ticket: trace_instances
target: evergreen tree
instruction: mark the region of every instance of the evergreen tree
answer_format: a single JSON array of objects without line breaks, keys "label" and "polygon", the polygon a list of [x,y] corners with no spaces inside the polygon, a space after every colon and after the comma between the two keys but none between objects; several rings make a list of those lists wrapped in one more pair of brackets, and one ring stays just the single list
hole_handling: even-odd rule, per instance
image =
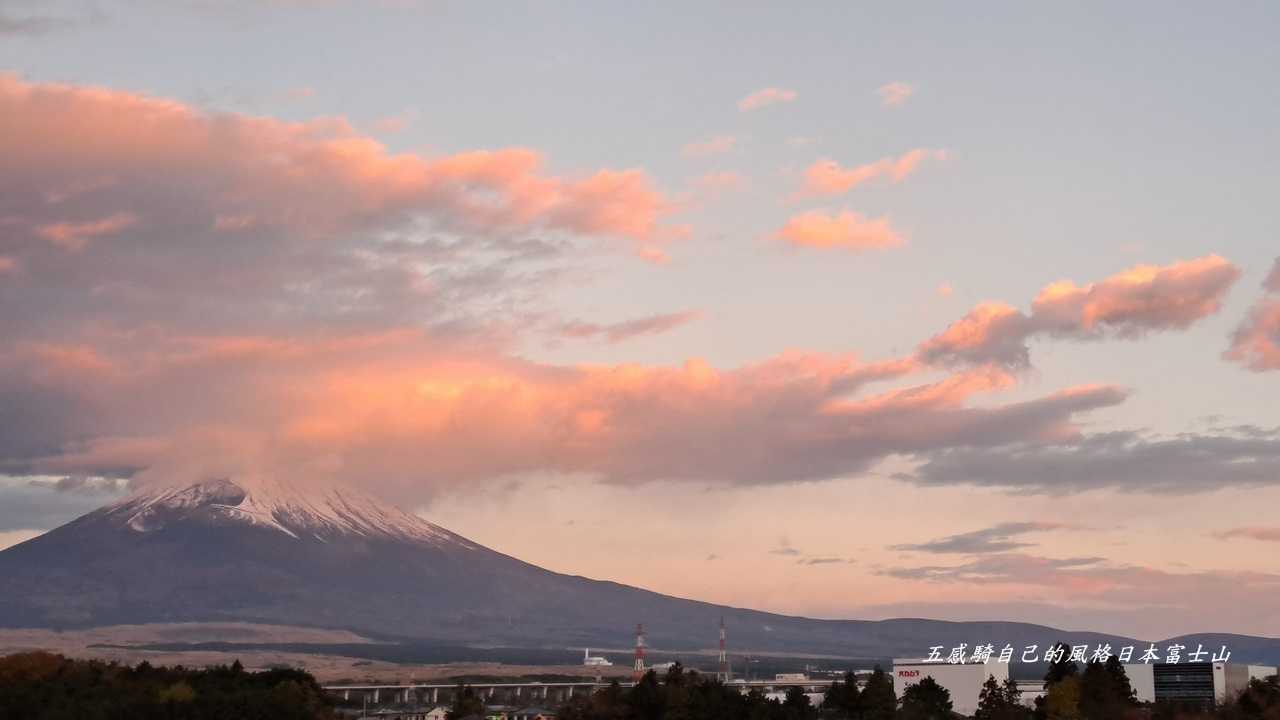
[{"label": "evergreen tree", "polygon": [[[1041,707],[1044,717],[1050,720],[1082,720],[1080,710],[1081,681],[1078,674],[1069,674],[1059,681],[1051,685],[1043,700]],[[1113,717],[1107,720],[1115,720]]]},{"label": "evergreen tree", "polygon": [[1078,675],[1079,667],[1070,657],[1071,649],[1069,645],[1059,642],[1053,646],[1055,658],[1049,665],[1044,681],[1044,688],[1047,692],[1053,684],[1060,682],[1068,677]]},{"label": "evergreen tree", "polygon": [[649,669],[625,696],[625,701],[633,716],[641,720],[659,720],[663,717],[666,706],[666,695],[665,690],[659,682],[655,671]]},{"label": "evergreen tree", "polygon": [[801,687],[793,686],[788,689],[782,704],[783,713],[786,720],[807,720],[815,715],[810,699]]},{"label": "evergreen tree", "polygon": [[979,694],[979,703],[974,715],[974,720],[1005,720],[1008,703],[1007,696],[1004,690],[992,674],[984,683]]},{"label": "evergreen tree", "polygon": [[870,675],[861,695],[861,714],[858,720],[894,720],[897,709],[897,699],[892,680],[878,664]]},{"label": "evergreen tree", "polygon": [[948,690],[940,685],[931,677],[926,677],[907,688],[902,698],[901,717],[907,720],[946,720],[952,716],[953,704]]},{"label": "evergreen tree", "polygon": [[1136,693],[1119,658],[1114,655],[1110,655],[1105,664],[1105,669],[1112,678],[1114,689],[1118,696],[1129,706],[1137,705]]},{"label": "evergreen tree", "polygon": [[1017,681],[1010,677],[1005,680],[1001,688],[1004,699],[1005,714],[1000,720],[1029,720],[1033,715],[1032,709],[1022,702],[1022,694],[1017,685]]},{"label": "evergreen tree", "polygon": [[861,716],[861,693],[857,684],[856,675],[850,671],[845,674],[843,680],[838,680],[832,683],[825,696],[821,707],[824,713],[830,717],[842,720],[855,720]]}]

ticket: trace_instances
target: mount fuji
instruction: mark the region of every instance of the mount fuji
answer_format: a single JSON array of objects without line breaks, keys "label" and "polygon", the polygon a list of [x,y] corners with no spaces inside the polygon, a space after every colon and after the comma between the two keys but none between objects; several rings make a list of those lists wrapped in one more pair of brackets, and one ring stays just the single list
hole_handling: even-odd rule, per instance
[{"label": "mount fuji", "polygon": [[[532,648],[626,647],[630,627],[644,621],[654,647],[687,651],[713,647],[719,618],[724,617],[739,651],[874,658],[921,655],[931,646],[995,641],[1021,645],[1052,643],[1134,645],[1141,641],[1099,633],[1063,631],[1037,625],[1007,622],[954,622],[914,619],[874,621],[809,619],[728,607],[669,596],[620,584],[552,572],[487,548],[354,489],[338,487],[300,489],[277,481],[212,480],[182,487],[144,490],[0,553],[0,627],[72,629],[124,624],[231,621],[340,629],[405,640]],[[1255,663],[1280,660],[1280,640],[1237,636],[1227,641]],[[1203,635],[1207,647],[1224,639]]]}]

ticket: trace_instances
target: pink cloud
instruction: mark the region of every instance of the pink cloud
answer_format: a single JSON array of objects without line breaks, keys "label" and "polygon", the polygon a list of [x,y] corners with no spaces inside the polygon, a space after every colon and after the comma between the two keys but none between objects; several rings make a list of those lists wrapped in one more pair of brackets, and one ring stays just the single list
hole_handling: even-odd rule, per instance
[{"label": "pink cloud", "polygon": [[1051,333],[1060,331],[1069,335],[1094,334],[1108,330],[1122,337],[1134,337],[1154,329],[1185,329],[1198,320],[1218,312],[1227,291],[1240,275],[1238,268],[1220,256],[1211,255],[1164,266],[1139,265],[1094,284],[1078,286],[1067,280],[1046,286],[1032,303],[1032,316]]},{"label": "pink cloud", "polygon": [[852,357],[793,352],[734,369],[720,370],[695,357],[680,365],[550,366],[449,345],[447,340],[405,329],[373,335],[183,337],[170,333],[138,344],[134,336],[92,345],[42,345],[0,355],[2,374],[88,400],[58,452],[22,460],[35,470],[95,474],[106,468],[137,468],[138,482],[177,482],[210,474],[258,474],[296,481],[356,478],[386,494],[417,498],[528,472],[581,473],[614,482],[685,480],[719,484],[777,483],[820,479],[863,471],[890,454],[961,444],[985,444],[1060,435],[1074,427],[1073,416],[1123,400],[1109,389],[1083,389],[1026,402],[969,404],[973,398],[1008,388],[1011,376],[986,367],[932,383],[869,393],[871,385],[903,379],[920,369],[911,358],[865,363]]},{"label": "pink cloud", "polygon": [[845,211],[833,216],[815,210],[792,217],[782,228],[775,233],[775,237],[796,246],[827,249],[836,248],[856,251],[893,248],[905,244],[905,239],[891,227],[887,217],[869,219],[855,212]]},{"label": "pink cloud", "polygon": [[1263,283],[1264,295],[1253,306],[1244,320],[1231,336],[1231,343],[1223,357],[1256,372],[1280,370],[1280,257]]},{"label": "pink cloud", "polygon": [[887,107],[898,107],[904,104],[907,99],[914,93],[914,89],[909,85],[899,82],[892,82],[882,86],[877,89],[877,93],[881,98],[882,106]]},{"label": "pink cloud", "polygon": [[0,273],[6,273],[14,271],[18,265],[16,263],[12,258],[4,256],[0,256]]},{"label": "pink cloud", "polygon": [[[326,235],[378,223],[397,224],[415,217],[429,219],[444,230],[497,231],[549,229],[646,241],[656,233],[659,215],[673,209],[640,170],[601,170],[575,179],[546,175],[538,152],[520,147],[433,158],[392,153],[339,118],[297,123],[233,114],[206,114],[179,103],[105,89],[67,85],[27,83],[11,75],[0,75],[0,146],[14,171],[31,186],[15,190],[40,194],[80,177],[112,176],[116,183],[75,198],[82,205],[97,205],[114,195],[184,201],[214,224],[214,217],[253,217],[262,225]],[[95,226],[75,227],[39,218],[47,236],[70,244],[99,229]],[[140,192],[162,181],[163,193]]]},{"label": "pink cloud", "polygon": [[1211,255],[1163,266],[1139,265],[1097,283],[1080,286],[1065,280],[1044,287],[1033,302],[1030,314],[1001,303],[983,303],[942,333],[919,345],[918,354],[926,362],[998,362],[1012,366],[1029,366],[1028,339],[1041,335],[1072,339],[1097,339],[1107,336],[1133,339],[1149,332],[1183,329],[1219,311],[1226,293],[1240,275],[1239,268],[1219,256]]},{"label": "pink cloud", "polygon": [[887,157],[874,162],[846,169],[831,159],[819,160],[805,170],[802,188],[796,193],[796,197],[815,197],[841,195],[858,186],[874,180],[883,178],[893,183],[900,183],[913,173],[926,158],[945,159],[945,151],[916,148],[896,158]]},{"label": "pink cloud", "polygon": [[738,106],[739,110],[744,112],[754,110],[774,104],[794,101],[798,96],[797,92],[787,89],[772,87],[767,87],[751,93],[739,101]]},{"label": "pink cloud", "polygon": [[69,251],[78,251],[83,249],[92,238],[115,234],[137,222],[136,216],[130,213],[117,213],[98,220],[83,222],[56,222],[39,225],[35,231],[37,235]]},{"label": "pink cloud", "polygon": [[686,157],[696,158],[705,157],[727,153],[735,147],[737,140],[736,136],[726,135],[719,135],[703,141],[689,143],[683,146],[681,154]]}]

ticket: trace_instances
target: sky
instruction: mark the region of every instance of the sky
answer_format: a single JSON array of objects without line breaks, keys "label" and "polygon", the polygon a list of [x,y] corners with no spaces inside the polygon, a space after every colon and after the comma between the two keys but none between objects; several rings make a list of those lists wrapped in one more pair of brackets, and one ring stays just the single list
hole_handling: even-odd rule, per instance
[{"label": "sky", "polygon": [[1165,3],[808,5],[386,2],[0,2],[0,547],[22,541],[137,487],[256,476],[356,484],[477,541],[547,568],[738,606],[830,618],[1012,619],[1154,639],[1203,630],[1280,636],[1280,362],[1280,86],[1280,9],[1262,2],[1206,9]]}]

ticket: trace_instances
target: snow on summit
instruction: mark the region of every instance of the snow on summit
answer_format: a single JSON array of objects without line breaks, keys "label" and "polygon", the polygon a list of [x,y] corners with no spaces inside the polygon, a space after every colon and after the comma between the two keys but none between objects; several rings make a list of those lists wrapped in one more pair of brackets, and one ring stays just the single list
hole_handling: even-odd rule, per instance
[{"label": "snow on summit", "polygon": [[388,538],[429,543],[435,545],[472,543],[415,515],[386,504],[359,490],[348,486],[303,487],[276,480],[260,478],[244,479],[210,479],[186,486],[145,488],[103,510],[107,516],[137,532],[153,532],[176,522],[195,520],[216,523],[241,523],[275,530],[295,538],[327,541],[345,535]]}]

